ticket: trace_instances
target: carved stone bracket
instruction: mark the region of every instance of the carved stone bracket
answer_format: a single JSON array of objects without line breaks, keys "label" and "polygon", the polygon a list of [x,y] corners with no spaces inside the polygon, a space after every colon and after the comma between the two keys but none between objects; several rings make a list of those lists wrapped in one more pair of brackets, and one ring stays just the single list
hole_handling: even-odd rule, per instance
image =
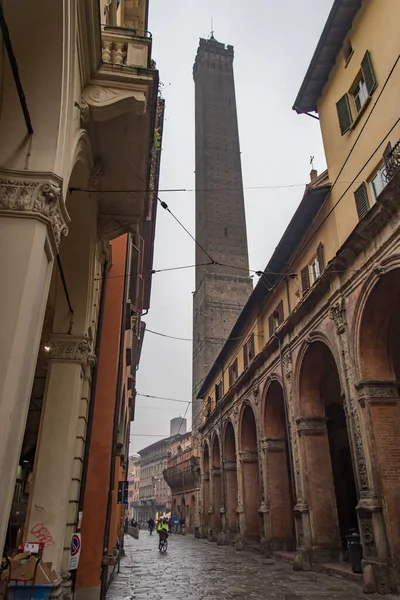
[{"label": "carved stone bracket", "polygon": [[237,469],[236,461],[224,461],[223,466],[225,471],[236,471]]},{"label": "carved stone bracket", "polygon": [[297,429],[299,434],[322,434],[326,432],[327,428],[326,421],[326,417],[300,417],[296,419],[297,425]]},{"label": "carved stone bracket", "polygon": [[280,439],[274,439],[270,438],[265,440],[265,448],[267,452],[281,452],[285,450],[286,448],[286,441],[284,438]]},{"label": "carved stone bracket", "polygon": [[255,453],[249,452],[240,452],[239,454],[241,463],[250,462],[256,462],[258,459],[258,455],[255,451]]},{"label": "carved stone bracket", "polygon": [[344,298],[342,298],[331,306],[329,311],[329,315],[331,319],[334,323],[336,327],[336,330],[339,335],[345,332],[345,327],[346,323],[345,316],[345,303]]},{"label": "carved stone bracket", "polygon": [[283,357],[284,374],[286,378],[290,382],[292,378],[292,355],[290,350],[288,351],[287,351]]},{"label": "carved stone bracket", "polygon": [[367,403],[372,404],[394,404],[399,402],[400,400],[399,390],[400,382],[396,381],[362,381],[357,386],[359,401],[362,407]]},{"label": "carved stone bracket", "polygon": [[49,358],[54,361],[61,362],[74,362],[83,365],[94,364],[95,358],[91,341],[86,337],[81,337],[69,335],[54,335],[49,342]]},{"label": "carved stone bracket", "polygon": [[213,467],[211,471],[212,475],[212,476],[216,477],[221,476],[222,472],[221,468],[217,468]]},{"label": "carved stone bracket", "polygon": [[143,91],[131,89],[131,90],[108,87],[104,87],[100,85],[92,85],[85,88],[82,95],[81,107],[83,118],[86,120],[90,119],[96,121],[106,121],[130,112],[139,115],[145,114],[147,107],[146,96]]},{"label": "carved stone bracket", "polygon": [[70,221],[62,195],[62,179],[51,173],[31,173],[24,171],[6,171],[0,170],[0,213],[5,214],[39,218],[45,221],[52,235],[52,242],[57,252],[62,235],[67,235],[68,231],[67,225]]}]

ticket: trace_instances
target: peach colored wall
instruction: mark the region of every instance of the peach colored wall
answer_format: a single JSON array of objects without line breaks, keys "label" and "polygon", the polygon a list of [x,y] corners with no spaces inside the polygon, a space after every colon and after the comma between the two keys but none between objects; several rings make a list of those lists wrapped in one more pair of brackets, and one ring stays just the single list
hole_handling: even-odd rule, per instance
[{"label": "peach colored wall", "polygon": [[[112,253],[113,263],[109,270],[106,292],[102,330],[102,338],[98,360],[98,374],[93,421],[92,433],[81,530],[82,538],[82,549],[77,577],[78,587],[95,587],[100,585],[100,571],[103,552],[103,543],[109,484],[111,451],[115,405],[121,322],[121,313],[124,284],[127,234],[112,241]],[[109,540],[114,545],[116,540]]]}]

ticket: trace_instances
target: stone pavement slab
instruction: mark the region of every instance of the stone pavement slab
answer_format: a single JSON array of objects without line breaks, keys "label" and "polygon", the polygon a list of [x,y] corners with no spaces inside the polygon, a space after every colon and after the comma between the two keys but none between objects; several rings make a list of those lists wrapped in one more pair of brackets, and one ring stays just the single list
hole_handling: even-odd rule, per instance
[{"label": "stone pavement slab", "polygon": [[138,541],[127,535],[124,542],[126,555],[121,561],[120,573],[116,575],[108,590],[107,600],[220,600],[221,598],[241,600],[356,600],[371,598],[378,600],[389,600],[390,596],[366,596],[357,584],[316,572],[294,572],[291,566],[282,562],[271,563],[258,554],[251,552],[237,552],[231,547],[222,547],[204,540],[196,540],[190,535],[184,536],[176,535],[170,536],[167,554],[158,553],[158,535],[150,536],[147,531],[141,531]]}]

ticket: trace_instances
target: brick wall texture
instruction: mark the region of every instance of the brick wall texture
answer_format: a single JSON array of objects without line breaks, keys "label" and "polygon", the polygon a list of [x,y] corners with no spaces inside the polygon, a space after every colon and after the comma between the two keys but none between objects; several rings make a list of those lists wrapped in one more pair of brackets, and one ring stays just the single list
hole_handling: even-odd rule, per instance
[{"label": "brick wall texture", "polygon": [[[233,47],[219,43],[213,39],[200,41],[193,71],[195,86],[196,184],[196,239],[214,261],[229,266],[209,265],[196,267],[196,286],[193,308],[193,430],[201,424],[202,401],[196,401],[196,394],[215,360],[252,290],[252,284],[248,274],[248,253],[240,153],[233,70]],[[207,255],[197,245],[196,250],[196,264],[209,262]]]}]

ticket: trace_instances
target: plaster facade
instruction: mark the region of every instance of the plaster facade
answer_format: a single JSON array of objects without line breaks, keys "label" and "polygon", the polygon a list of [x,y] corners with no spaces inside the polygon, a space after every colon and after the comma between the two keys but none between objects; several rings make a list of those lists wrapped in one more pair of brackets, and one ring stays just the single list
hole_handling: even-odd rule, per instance
[{"label": "plaster facade", "polygon": [[[104,283],[110,273],[104,265],[116,271],[121,268],[112,258],[112,249],[136,236],[148,239],[146,251],[151,263],[154,232],[154,195],[146,189],[151,179],[151,162],[157,111],[158,74],[151,59],[151,36],[146,32],[147,2],[118,4],[94,0],[16,4],[6,0],[2,4],[23,93],[19,95],[4,43],[0,45],[1,110],[0,115],[0,230],[0,279],[7,282],[0,297],[0,480],[0,544],[15,545],[17,541],[41,541],[44,545],[44,557],[58,573],[65,575],[61,590],[68,595],[71,584],[67,571],[71,536],[79,527],[87,446],[88,424],[99,338],[99,314]],[[144,25],[140,31],[117,27],[118,19],[130,21],[134,14]],[[144,189],[132,199],[129,195],[104,191],[119,189]],[[138,282],[149,295],[151,282]],[[23,519],[17,517],[23,500]]]},{"label": "plaster facade", "polygon": [[[256,544],[267,554],[291,551],[296,568],[310,569],[317,564],[346,560],[345,534],[353,527],[360,532],[363,554],[364,591],[399,592],[398,562],[400,541],[398,519],[400,461],[397,442],[399,422],[398,367],[399,328],[396,307],[400,282],[400,165],[397,91],[399,43],[395,28],[398,3],[336,1],[294,107],[299,112],[319,111],[329,175],[312,173],[304,197],[229,337],[236,340],[227,341],[198,394],[204,401],[201,434],[202,506],[202,533],[221,542],[232,541],[239,547]],[[345,93],[350,111],[350,128],[343,132],[343,109],[337,105]],[[359,110],[356,86],[361,80],[372,85]],[[374,189],[372,178],[378,165],[382,167],[381,187]],[[215,396],[223,363],[224,396]],[[366,198],[357,191],[365,183]]]}]

